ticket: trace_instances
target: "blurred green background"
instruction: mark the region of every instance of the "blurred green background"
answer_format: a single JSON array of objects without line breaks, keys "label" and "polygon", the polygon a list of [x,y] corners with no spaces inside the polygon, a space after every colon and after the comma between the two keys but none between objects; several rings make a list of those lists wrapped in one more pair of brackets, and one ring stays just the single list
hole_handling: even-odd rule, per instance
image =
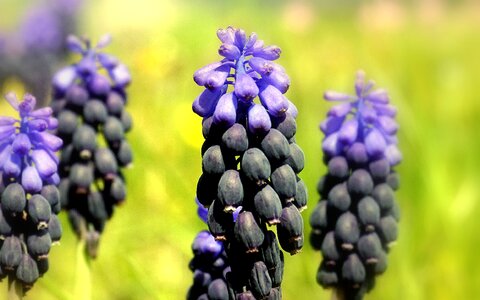
[{"label": "blurred green background", "polygon": [[[81,12],[80,32],[96,40],[104,33],[111,33],[114,39],[108,51],[123,60],[131,69],[133,80],[130,90],[129,109],[133,116],[135,126],[129,137],[135,152],[134,167],[126,171],[128,183],[127,203],[117,209],[102,237],[98,258],[90,263],[90,273],[77,254],[81,253],[64,214],[62,218],[64,233],[61,244],[51,250],[49,272],[36,283],[25,299],[184,299],[193,277],[187,265],[192,256],[190,245],[196,233],[206,227],[197,217],[194,201],[196,182],[201,173],[200,147],[202,143],[201,119],[191,111],[192,100],[203,90],[192,81],[193,72],[205,64],[219,60],[216,29],[231,25],[255,32],[268,44],[278,44],[283,50],[279,63],[284,66],[291,78],[291,87],[287,95],[299,108],[297,142],[305,152],[307,163],[301,175],[309,187],[309,209],[303,212],[307,241],[309,232],[308,218],[318,198],[315,188],[317,180],[325,171],[320,150],[322,136],[317,127],[330,105],[321,99],[325,89],[353,92],[353,81],[356,70],[362,69],[381,86],[389,91],[393,103],[398,107],[399,137],[404,160],[397,170],[401,176],[401,187],[397,194],[402,212],[399,240],[389,255],[389,268],[366,299],[480,299],[480,264],[478,257],[480,242],[480,124],[480,3],[476,1],[274,1],[237,1],[97,0],[84,2]],[[321,254],[313,251],[307,242],[301,254],[286,258],[283,292],[284,299],[330,299],[330,292],[319,287],[314,280]],[[13,29],[17,18],[29,0],[0,0],[0,26]],[[24,93],[19,80],[11,79],[4,89]],[[6,283],[0,283],[0,299],[6,295]],[[0,112],[10,114],[10,109],[1,101]]]}]

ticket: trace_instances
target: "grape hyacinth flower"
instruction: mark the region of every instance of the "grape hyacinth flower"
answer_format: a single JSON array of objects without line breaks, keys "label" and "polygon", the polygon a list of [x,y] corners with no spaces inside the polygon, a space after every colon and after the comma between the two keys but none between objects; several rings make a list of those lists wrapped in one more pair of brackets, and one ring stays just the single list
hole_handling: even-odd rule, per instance
[{"label": "grape hyacinth flower", "polygon": [[[218,51],[224,58],[220,61],[208,65],[195,72],[194,81],[206,89],[193,101],[192,110],[203,118],[203,133],[205,141],[202,147],[202,174],[198,181],[196,194],[199,202],[208,209],[207,221],[210,232],[216,240],[223,241],[231,270],[227,275],[227,283],[238,299],[281,299],[280,287],[283,275],[283,254],[279,246],[292,255],[300,251],[303,245],[303,220],[299,212],[306,208],[307,194],[305,184],[297,175],[304,168],[304,154],[295,141],[297,108],[284,95],[289,88],[290,80],[283,67],[273,61],[280,57],[281,50],[276,46],[266,46],[253,32],[248,38],[243,30],[229,27],[216,32],[222,43]],[[277,226],[277,235],[266,226]],[[240,207],[242,207],[236,219],[232,215]]]},{"label": "grape hyacinth flower", "polygon": [[57,186],[60,180],[57,171],[58,159],[55,153],[62,147],[62,140],[47,131],[57,129],[58,122],[52,115],[52,109],[48,107],[35,110],[36,100],[32,95],[26,94],[20,103],[15,94],[9,93],[5,97],[9,103],[20,114],[20,120],[12,117],[0,117],[0,246],[0,278],[9,277],[9,281],[17,281],[22,285],[21,293],[27,291],[39,277],[43,275],[48,269],[48,256],[52,243],[59,242],[62,232],[61,226],[57,216],[61,208]]},{"label": "grape hyacinth flower", "polygon": [[[53,78],[54,99],[52,103],[53,110],[59,121],[58,134],[65,142],[61,152],[59,172],[62,179],[60,185],[62,207],[68,211],[70,222],[78,237],[86,241],[87,252],[90,257],[96,257],[100,235],[104,229],[106,222],[113,214],[114,208],[126,199],[126,189],[122,169],[132,164],[132,150],[125,136],[132,126],[132,118],[125,108],[127,101],[126,87],[130,82],[130,75],[125,65],[121,63],[114,57],[99,51],[110,43],[110,37],[106,34],[94,48],[88,40],[70,36],[67,41],[71,50],[82,55],[80,61],[59,71]],[[101,140],[106,141],[106,146],[99,145]]]},{"label": "grape hyacinth flower", "polygon": [[341,299],[362,299],[364,294],[373,288],[376,275],[385,272],[387,265],[387,253],[397,238],[397,223],[399,219],[399,207],[394,198],[394,192],[399,186],[398,175],[393,169],[403,159],[397,145],[397,135],[398,125],[395,120],[396,108],[389,104],[389,97],[386,91],[382,89],[373,90],[374,81],[365,82],[365,74],[359,70],[355,84],[356,96],[330,91],[325,93],[324,98],[328,101],[340,102],[328,111],[326,120],[319,126],[325,135],[322,145],[323,155],[329,172],[320,180],[318,187],[320,199],[311,216],[310,223],[312,228],[311,243],[314,248],[322,252],[323,259],[317,274],[317,282],[325,288],[335,288]]},{"label": "grape hyacinth flower", "polygon": [[[227,255],[224,248],[223,242],[215,240],[208,230],[203,230],[197,234],[192,245],[192,250],[194,257],[190,262],[189,267],[193,274],[193,283],[188,292],[187,296],[187,300],[202,299],[231,299],[234,297],[233,290],[227,285],[227,275],[231,270],[228,262]],[[208,210],[196,200],[198,207],[198,215],[205,223],[207,220]],[[234,214],[238,215],[239,208]]]}]

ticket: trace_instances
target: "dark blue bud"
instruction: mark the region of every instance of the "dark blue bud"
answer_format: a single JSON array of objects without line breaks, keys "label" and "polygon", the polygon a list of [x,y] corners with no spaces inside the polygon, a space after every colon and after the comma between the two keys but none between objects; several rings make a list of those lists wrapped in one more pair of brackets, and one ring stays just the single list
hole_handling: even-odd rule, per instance
[{"label": "dark blue bud", "polygon": [[342,179],[346,178],[349,174],[350,173],[348,164],[346,160],[343,156],[336,156],[331,159],[328,163],[328,171],[330,175],[337,178]]},{"label": "dark blue bud", "polygon": [[20,239],[14,235],[5,238],[1,247],[0,252],[0,262],[4,270],[12,270],[17,267],[20,263],[22,258],[22,253],[23,253]]},{"label": "dark blue bud", "polygon": [[52,244],[52,240],[48,231],[38,233],[29,235],[27,238],[26,242],[29,254],[38,259],[46,259],[50,250]]},{"label": "dark blue bud", "polygon": [[37,229],[43,229],[48,228],[48,223],[50,219],[51,213],[51,207],[49,203],[43,196],[36,194],[31,197],[28,201],[28,214],[33,223],[36,225]]},{"label": "dark blue bud", "polygon": [[223,279],[219,278],[214,280],[213,280],[208,287],[208,299],[211,300],[221,300],[228,299],[229,295],[228,288],[226,283]]},{"label": "dark blue bud", "polygon": [[289,165],[297,175],[299,173],[303,170],[304,166],[305,160],[304,154],[301,148],[295,143],[290,143],[289,146],[290,150],[290,154],[285,161],[285,163]]},{"label": "dark blue bud", "polygon": [[269,185],[265,185],[254,197],[254,204],[255,210],[259,217],[266,221],[270,225],[272,225],[280,223],[280,218],[282,211],[282,205],[281,201],[279,197],[273,188]]},{"label": "dark blue bud", "polygon": [[260,143],[261,148],[269,160],[273,162],[278,161],[282,161],[288,158],[290,154],[290,149],[288,141],[282,133],[276,129],[272,129],[265,136]]},{"label": "dark blue bud", "polygon": [[380,209],[377,203],[372,197],[367,196],[360,200],[357,207],[359,222],[364,226],[364,230],[368,232],[374,231],[375,227],[379,224],[380,218]]},{"label": "dark blue bud", "polygon": [[328,204],[332,207],[334,207],[340,211],[346,211],[349,209],[351,202],[351,198],[349,192],[348,192],[346,183],[342,183],[334,186],[330,191],[328,195]]},{"label": "dark blue bud", "polygon": [[373,189],[373,181],[370,175],[366,170],[362,169],[354,170],[348,180],[347,187],[348,185],[348,191],[353,195],[357,195],[362,196],[367,195],[371,193]]},{"label": "dark blue bud", "polygon": [[294,170],[288,165],[286,164],[279,167],[273,171],[271,175],[271,179],[272,185],[275,190],[279,196],[285,203],[292,202],[296,194],[297,186],[296,176]]},{"label": "dark blue bud", "polygon": [[253,293],[257,298],[261,299],[269,295],[270,291],[272,287],[272,282],[267,269],[266,265],[262,261],[258,261],[254,263],[254,264],[252,269],[250,273],[249,284]]},{"label": "dark blue bud", "polygon": [[363,261],[367,265],[372,265],[378,263],[379,259],[383,254],[382,246],[379,238],[376,233],[371,233],[362,236],[359,240],[357,245],[359,254]]},{"label": "dark blue bud", "polygon": [[243,173],[247,178],[253,182],[257,183],[258,185],[262,185],[270,177],[271,171],[270,163],[264,153],[260,149],[256,148],[249,148],[244,154],[241,163],[241,169]]},{"label": "dark blue bud", "polygon": [[217,196],[224,208],[225,212],[233,213],[238,207],[242,205],[244,194],[243,187],[239,172],[235,170],[227,170],[221,177],[218,186],[218,191]]},{"label": "dark blue bud", "polygon": [[372,192],[372,196],[378,204],[378,205],[382,211],[385,211],[390,209],[393,207],[395,200],[394,194],[392,189],[388,184],[384,183],[376,185]]},{"label": "dark blue bud", "polygon": [[331,231],[326,234],[321,247],[322,254],[324,259],[328,265],[335,265],[338,260],[340,259],[341,255],[336,243],[335,238],[335,231]]},{"label": "dark blue bud", "polygon": [[219,145],[213,145],[207,149],[202,158],[202,169],[205,173],[213,175],[220,175],[224,173],[226,168],[225,163],[223,157],[222,151]]},{"label": "dark blue bud", "polygon": [[20,184],[16,183],[11,183],[6,187],[1,196],[1,206],[3,211],[8,215],[16,215],[22,213],[25,208],[27,202],[24,189]]},{"label": "dark blue bud", "polygon": [[258,249],[262,244],[264,240],[264,234],[257,223],[252,213],[248,211],[242,211],[238,216],[234,228],[234,232],[236,240],[240,242],[244,249],[246,249],[247,253],[252,252],[258,252]]},{"label": "dark blue bud", "polygon": [[365,279],[366,275],[366,271],[364,266],[357,255],[358,254],[350,254],[344,263],[342,267],[342,278],[354,286],[361,284]]},{"label": "dark blue bud", "polygon": [[23,254],[22,258],[18,266],[15,275],[16,273],[16,278],[23,283],[29,285],[31,285],[38,279],[39,275],[37,264],[33,258],[29,255],[25,253],[26,254]]},{"label": "dark blue bud", "polygon": [[351,212],[347,211],[340,216],[337,221],[335,227],[335,234],[337,238],[340,242],[340,246],[345,250],[353,250],[354,245],[358,240],[360,236],[360,229],[358,224],[357,219]]},{"label": "dark blue bud", "polygon": [[88,103],[84,106],[83,113],[84,121],[89,124],[93,126],[98,126],[96,125],[102,124],[107,120],[108,114],[107,110],[104,103],[98,100],[92,100],[87,102]]},{"label": "dark blue bud", "polygon": [[236,123],[226,131],[222,136],[222,142],[225,147],[230,150],[237,154],[246,151],[248,148],[248,143],[249,145],[246,129],[240,124]]}]

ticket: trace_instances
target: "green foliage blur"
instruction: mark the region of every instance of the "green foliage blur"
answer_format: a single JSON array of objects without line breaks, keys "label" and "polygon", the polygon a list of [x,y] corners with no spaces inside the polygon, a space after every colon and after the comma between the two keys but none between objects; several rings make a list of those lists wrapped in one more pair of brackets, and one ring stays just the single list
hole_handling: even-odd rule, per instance
[{"label": "green foliage blur", "polygon": [[[60,245],[51,250],[49,272],[35,284],[25,299],[184,299],[193,277],[187,265],[192,256],[190,245],[197,232],[206,228],[196,215],[194,199],[197,180],[201,173],[201,119],[191,111],[191,102],[203,90],[192,81],[192,72],[206,64],[219,60],[216,30],[231,25],[255,32],[267,44],[276,44],[284,50],[278,62],[284,66],[291,78],[291,87],[287,94],[299,109],[297,142],[305,152],[306,166],[301,175],[309,188],[309,208],[304,212],[306,244],[301,254],[286,257],[283,291],[284,299],[330,299],[330,292],[316,285],[315,276],[321,257],[308,244],[309,216],[317,200],[316,182],[325,171],[320,148],[322,136],[317,127],[331,105],[321,99],[326,89],[353,92],[353,82],[356,70],[362,69],[381,86],[389,91],[393,104],[398,107],[399,137],[404,160],[397,170],[401,176],[401,187],[397,194],[402,215],[398,242],[389,255],[389,268],[366,299],[437,299],[480,299],[480,266],[478,253],[480,245],[480,57],[480,4],[476,1],[447,2],[432,0],[411,2],[383,1],[274,1],[102,0],[85,2],[82,11],[81,33],[96,40],[104,33],[112,33],[113,42],[107,51],[127,63],[132,73],[128,107],[133,116],[134,128],[128,137],[134,147],[134,166],[125,172],[128,185],[127,203],[117,209],[102,235],[98,259],[86,263],[64,213],[61,219],[65,231]],[[15,17],[27,1],[0,0],[0,11],[8,12],[8,18],[0,20],[0,26],[15,27]],[[13,78],[7,88],[23,94],[22,85]],[[0,101],[0,112],[10,114],[5,101]],[[0,283],[0,299],[6,295],[6,283]]]}]

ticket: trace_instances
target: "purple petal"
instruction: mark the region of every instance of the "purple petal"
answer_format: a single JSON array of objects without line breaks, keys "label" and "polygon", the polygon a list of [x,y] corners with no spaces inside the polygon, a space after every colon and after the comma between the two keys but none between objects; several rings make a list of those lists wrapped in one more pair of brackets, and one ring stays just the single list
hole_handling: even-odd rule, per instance
[{"label": "purple petal", "polygon": [[385,151],[385,155],[389,162],[391,166],[394,166],[400,163],[402,159],[402,155],[397,146],[392,144],[390,146],[389,144]]},{"label": "purple petal", "polygon": [[253,46],[257,40],[258,37],[256,33],[251,33],[249,37],[247,43],[246,41],[245,49],[248,50],[253,47]]},{"label": "purple petal", "polygon": [[377,119],[377,115],[375,111],[375,110],[370,107],[366,106],[363,106],[360,111],[360,113],[363,119],[368,123],[374,123]]},{"label": "purple petal", "polygon": [[201,86],[205,85],[208,77],[210,73],[222,65],[222,62],[216,62],[211,64],[210,64],[203,67],[198,70],[194,73],[193,78],[196,83]]},{"label": "purple petal", "polygon": [[53,151],[59,151],[63,144],[63,140],[47,132],[31,132],[30,135],[32,142],[35,146],[43,146]]},{"label": "purple petal", "polygon": [[236,121],[237,98],[234,94],[230,92],[225,94],[221,96],[216,106],[215,110],[213,114],[213,122],[217,124],[224,124],[228,127],[232,126]]},{"label": "purple petal", "polygon": [[98,42],[95,48],[97,49],[101,49],[107,46],[111,43],[112,38],[110,34],[106,34],[102,36]]},{"label": "purple petal", "polygon": [[110,75],[112,79],[117,87],[124,87],[128,85],[131,81],[131,76],[129,72],[127,67],[123,64],[118,64],[116,67],[111,70]]},{"label": "purple petal", "polygon": [[257,96],[259,92],[259,88],[255,82],[249,75],[245,74],[242,74],[237,77],[234,88],[235,95],[239,98],[243,100],[248,101],[252,100]]},{"label": "purple petal", "polygon": [[347,103],[342,103],[334,106],[329,110],[327,114],[328,116],[337,117],[343,117],[347,115],[350,111],[352,106],[351,105],[350,103],[346,102]]},{"label": "purple petal", "polygon": [[110,82],[108,78],[103,75],[99,74],[94,74],[90,79],[88,82],[88,88],[93,94],[101,96],[107,95],[110,91]]},{"label": "purple petal", "polygon": [[241,53],[240,51],[235,45],[231,44],[226,44],[226,43],[221,45],[218,51],[219,54],[229,60],[234,60],[238,59],[241,55]]},{"label": "purple petal", "polygon": [[77,53],[83,53],[83,41],[81,40],[77,37],[73,35],[69,35],[67,38],[67,46],[70,51]]},{"label": "purple petal", "polygon": [[362,70],[358,70],[360,71],[357,71],[355,83],[355,90],[358,97],[361,97],[365,84],[365,72]]},{"label": "purple petal", "polygon": [[235,223],[237,219],[239,214],[241,211],[243,207],[242,206],[238,206],[240,207],[237,207],[235,211],[232,213],[233,219],[233,220]]},{"label": "purple petal", "polygon": [[259,96],[261,102],[266,108],[270,114],[277,117],[284,115],[288,108],[288,101],[286,97],[275,87],[271,85],[262,86],[260,91]]},{"label": "purple petal", "polygon": [[244,30],[242,29],[237,29],[235,32],[235,37],[234,42],[237,47],[241,50],[243,50],[246,44],[247,40],[246,34]]},{"label": "purple petal", "polygon": [[39,174],[38,173],[36,168],[32,166],[27,166],[23,171],[21,181],[22,185],[26,192],[30,193],[34,193],[39,192],[42,188],[42,181]]},{"label": "purple petal", "polygon": [[268,132],[271,128],[272,124],[271,125],[271,120],[266,110],[262,105],[258,104],[254,104],[249,108],[248,113],[248,129],[251,133],[256,134],[264,133]]},{"label": "purple petal", "polygon": [[217,68],[213,71],[209,73],[206,79],[204,86],[209,89],[216,89],[221,87],[224,85],[227,78],[230,72],[231,67],[229,65],[225,64]]},{"label": "purple petal", "polygon": [[355,99],[351,96],[347,94],[334,91],[326,91],[324,94],[324,99],[328,101],[347,101]]},{"label": "purple petal", "polygon": [[54,173],[54,174],[44,180],[45,184],[50,185],[54,185],[58,186],[58,185],[60,182],[60,178],[58,174],[59,173]]},{"label": "purple petal", "polygon": [[197,215],[202,219],[206,224],[207,222],[208,209],[203,206],[198,200],[195,196],[195,201],[197,205]]},{"label": "purple petal", "polygon": [[34,119],[29,121],[28,122],[28,128],[32,130],[41,131],[39,132],[45,131],[48,127],[48,123],[46,120],[42,119]]},{"label": "purple petal", "polygon": [[254,50],[259,50],[264,47],[264,42],[263,40],[259,40],[257,39],[252,47],[252,54]]},{"label": "purple petal", "polygon": [[345,119],[345,117],[335,117],[329,116],[320,124],[320,128],[322,132],[326,135],[329,135],[339,130],[342,124]]},{"label": "purple petal", "polygon": [[0,129],[0,143],[4,142],[3,141],[8,139],[15,133],[16,129],[14,126],[1,126]]},{"label": "purple petal", "polygon": [[55,88],[62,91],[66,91],[75,80],[77,76],[75,67],[71,66],[70,66],[61,70],[54,75],[53,80],[53,84]]},{"label": "purple petal", "polygon": [[248,61],[248,63],[253,70],[262,75],[266,75],[269,74],[274,71],[275,68],[274,63],[268,60],[258,57],[251,57]]},{"label": "purple petal", "polygon": [[351,119],[345,122],[344,122],[340,130],[339,129],[338,140],[341,142],[349,145],[353,143],[357,139],[358,129],[358,123],[357,119]]},{"label": "purple petal", "polygon": [[119,62],[118,59],[111,55],[103,53],[99,53],[97,56],[102,66],[107,69],[112,69],[116,66],[117,66]]},{"label": "purple petal", "polygon": [[12,125],[16,122],[18,121],[15,118],[11,117],[4,116],[0,116],[0,126],[7,126]]},{"label": "purple petal", "polygon": [[366,136],[365,139],[365,146],[369,157],[377,157],[381,155],[382,155],[386,148],[387,147],[385,139],[381,133],[376,129],[372,128],[370,131]]},{"label": "purple petal", "polygon": [[264,58],[270,60],[275,60],[279,58],[281,53],[281,49],[278,46],[272,45],[264,48],[254,49],[253,54],[253,56]]},{"label": "purple petal", "polygon": [[31,144],[29,137],[24,133],[19,133],[15,138],[13,143],[12,144],[12,150],[16,153],[22,156],[27,154],[30,150],[32,145]]},{"label": "purple petal", "polygon": [[51,176],[52,175],[56,172],[57,172],[57,165],[47,152],[41,149],[39,150],[33,150],[31,154],[31,156],[35,164],[35,166],[39,174],[42,178],[46,178]]},{"label": "purple petal", "polygon": [[206,117],[212,114],[219,99],[222,93],[221,89],[211,91],[211,90],[206,89],[193,101],[192,108],[195,113],[202,117]]},{"label": "purple petal", "polygon": [[3,167],[4,174],[8,176],[9,177],[16,177],[20,175],[21,171],[22,161],[21,163],[21,158],[18,154],[11,152],[5,163]]},{"label": "purple petal", "polygon": [[96,73],[97,69],[97,64],[96,66],[95,58],[91,55],[87,55],[89,56],[86,56],[78,62],[76,66],[78,72],[84,75],[88,75]]},{"label": "purple petal", "polygon": [[370,93],[365,96],[365,99],[372,102],[380,104],[388,104],[389,100],[389,97],[387,92],[383,89],[379,89]]},{"label": "purple petal", "polygon": [[48,127],[49,130],[53,130],[57,128],[58,128],[58,119],[54,118],[55,117],[51,117],[47,119]]},{"label": "purple petal", "polygon": [[5,95],[5,98],[10,105],[16,110],[18,111],[19,102],[15,93],[11,92],[10,92]]},{"label": "purple petal", "polygon": [[36,104],[36,98],[29,94],[25,94],[24,96],[24,100],[18,105],[19,111],[21,116],[24,116],[29,115],[29,114],[34,108]]},{"label": "purple petal", "polygon": [[392,118],[396,116],[397,112],[397,110],[394,106],[390,105],[380,105],[374,104],[373,107],[377,114],[392,117]]},{"label": "purple petal", "polygon": [[30,117],[41,118],[47,118],[51,116],[53,112],[52,108],[48,107],[44,107],[33,111],[29,114]]},{"label": "purple petal", "polygon": [[396,133],[398,129],[398,124],[392,118],[385,116],[379,116],[377,120],[378,120],[378,123],[383,130],[383,131],[389,135],[392,135]]},{"label": "purple petal", "polygon": [[322,149],[327,155],[332,156],[338,155],[341,151],[341,145],[338,140],[338,133],[336,132],[326,137],[322,143]]},{"label": "purple petal", "polygon": [[228,43],[232,44],[234,42],[235,36],[235,29],[231,28],[233,27],[228,27],[225,29],[221,29],[217,30],[217,36],[222,42],[223,43]]},{"label": "purple petal", "polygon": [[10,156],[12,152],[12,146],[9,144],[2,144],[4,145],[0,145],[0,172],[7,160]]},{"label": "purple petal", "polygon": [[295,107],[294,103],[289,100],[288,101],[288,106],[287,113],[288,113],[294,118],[296,118],[298,115],[298,110],[296,106]]},{"label": "purple petal", "polygon": [[288,75],[284,72],[278,71],[274,71],[269,74],[270,75],[263,76],[264,80],[268,83],[274,86],[282,93],[286,93],[290,85],[290,79]]}]

